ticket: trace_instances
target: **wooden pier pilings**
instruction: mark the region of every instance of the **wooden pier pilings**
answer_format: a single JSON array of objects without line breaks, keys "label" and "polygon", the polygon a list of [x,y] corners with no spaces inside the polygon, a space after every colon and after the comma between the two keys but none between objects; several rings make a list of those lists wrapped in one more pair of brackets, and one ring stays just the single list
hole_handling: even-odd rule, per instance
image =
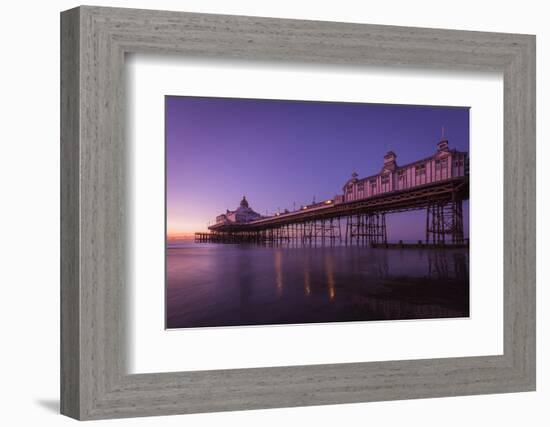
[{"label": "wooden pier pilings", "polygon": [[220,233],[207,233],[199,232],[195,234],[195,242],[200,243],[259,243],[265,240],[260,233],[252,232],[226,233],[228,232]]}]

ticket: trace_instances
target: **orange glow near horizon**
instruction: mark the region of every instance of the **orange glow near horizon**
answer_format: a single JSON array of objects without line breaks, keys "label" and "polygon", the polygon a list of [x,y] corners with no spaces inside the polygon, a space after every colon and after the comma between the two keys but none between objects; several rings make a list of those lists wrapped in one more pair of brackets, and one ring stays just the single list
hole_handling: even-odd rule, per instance
[{"label": "orange glow near horizon", "polygon": [[196,232],[208,232],[208,224],[200,218],[201,219],[194,218],[190,218],[190,215],[181,215],[177,216],[173,212],[171,216],[169,213],[167,220],[167,228],[166,232],[168,237],[174,236],[185,235],[192,235]]},{"label": "orange glow near horizon", "polygon": [[166,239],[169,240],[173,240],[190,239],[194,238],[194,233],[175,233],[171,234],[167,234]]},{"label": "orange glow near horizon", "polygon": [[179,239],[192,238],[196,232],[209,232],[208,228],[204,224],[203,226],[189,227],[182,228],[176,227],[167,227],[166,237],[168,240]]}]

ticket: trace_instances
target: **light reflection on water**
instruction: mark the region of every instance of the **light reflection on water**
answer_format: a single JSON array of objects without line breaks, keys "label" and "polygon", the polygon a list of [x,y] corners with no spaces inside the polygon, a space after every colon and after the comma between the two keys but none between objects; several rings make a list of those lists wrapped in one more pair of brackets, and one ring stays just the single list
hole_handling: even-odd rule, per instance
[{"label": "light reflection on water", "polygon": [[167,251],[167,285],[166,292],[167,328],[350,321],[458,317],[469,316],[468,251],[463,249],[374,249],[359,246],[307,247],[284,246],[270,247],[252,245],[202,244],[191,242],[171,243]]}]

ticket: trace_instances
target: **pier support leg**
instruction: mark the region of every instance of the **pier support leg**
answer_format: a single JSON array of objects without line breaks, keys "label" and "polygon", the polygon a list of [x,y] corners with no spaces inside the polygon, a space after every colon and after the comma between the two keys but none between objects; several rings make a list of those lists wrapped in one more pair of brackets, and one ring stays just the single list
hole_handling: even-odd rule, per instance
[{"label": "pier support leg", "polygon": [[428,206],[427,210],[426,225],[426,243],[429,243],[431,238],[432,244],[445,245],[446,243],[457,244],[464,244],[463,225],[462,200],[453,199],[452,201],[439,203]]}]

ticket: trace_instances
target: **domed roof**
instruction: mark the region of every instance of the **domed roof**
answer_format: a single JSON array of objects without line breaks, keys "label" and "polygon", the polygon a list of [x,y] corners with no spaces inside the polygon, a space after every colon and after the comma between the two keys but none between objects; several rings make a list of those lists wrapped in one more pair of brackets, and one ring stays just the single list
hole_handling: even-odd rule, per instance
[{"label": "domed roof", "polygon": [[240,203],[240,206],[244,208],[248,208],[249,206],[248,201],[247,201],[245,196],[243,194],[243,197]]}]

